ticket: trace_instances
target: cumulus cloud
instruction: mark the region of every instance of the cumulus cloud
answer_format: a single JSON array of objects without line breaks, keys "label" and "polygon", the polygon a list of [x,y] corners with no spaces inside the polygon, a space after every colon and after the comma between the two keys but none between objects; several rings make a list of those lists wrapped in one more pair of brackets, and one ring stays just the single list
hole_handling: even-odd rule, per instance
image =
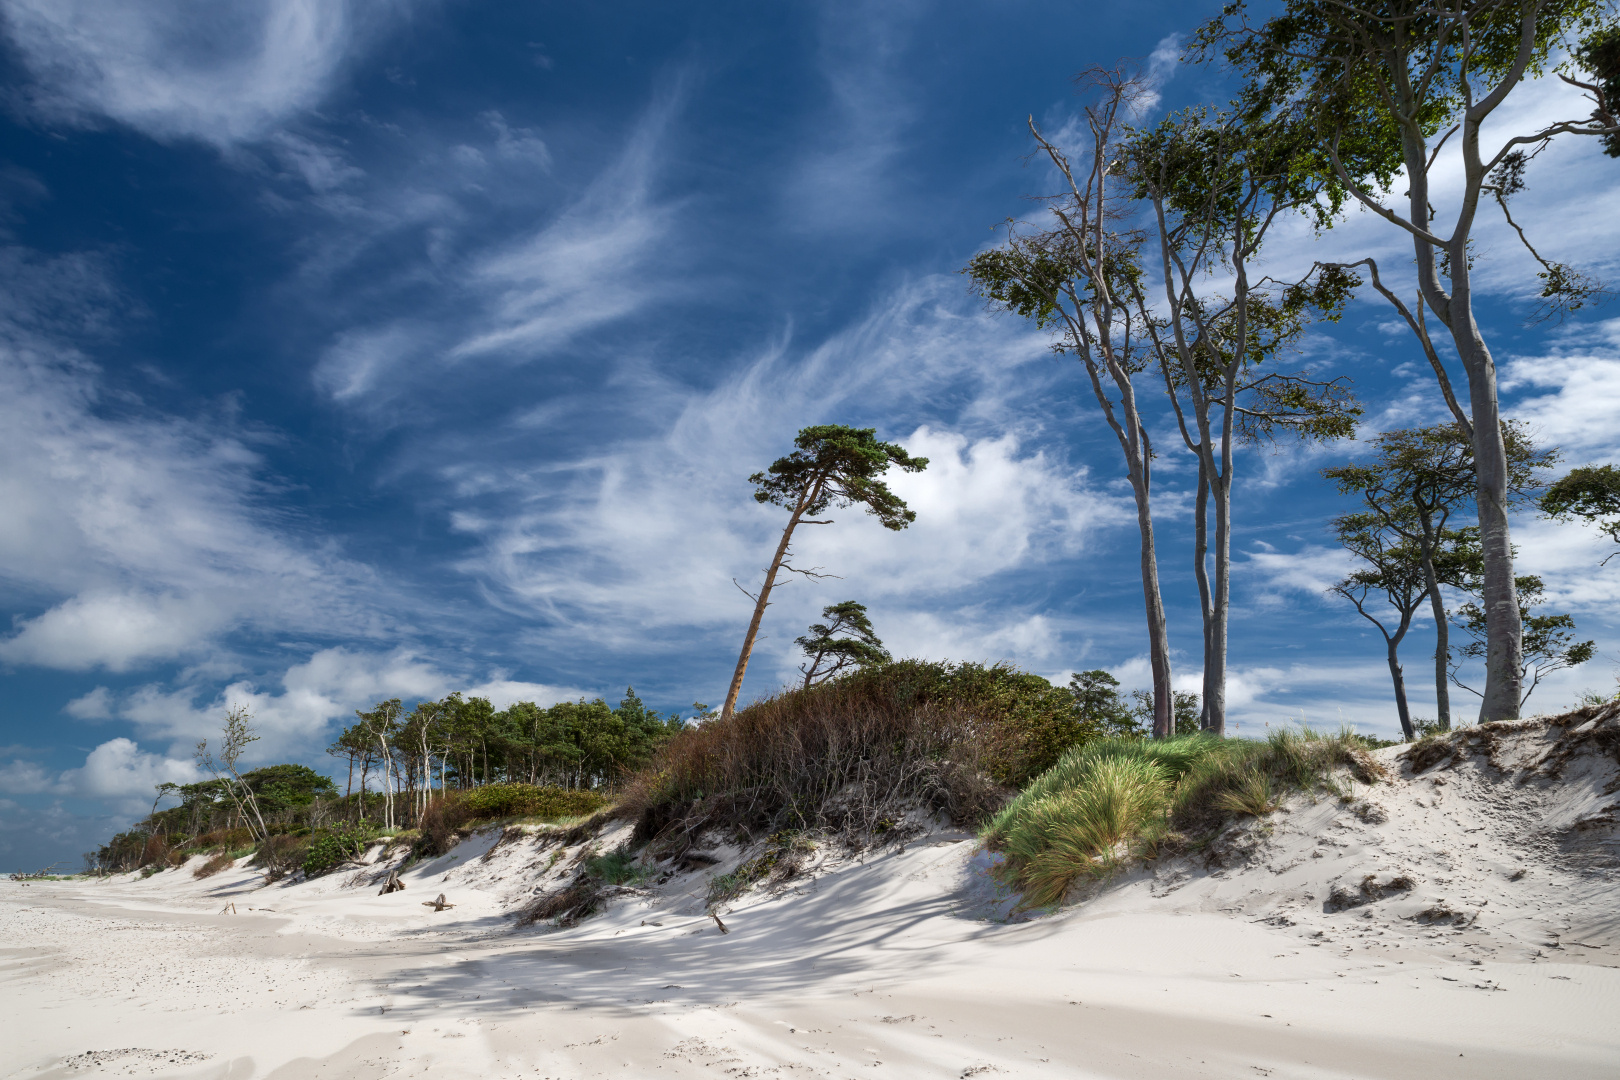
[{"label": "cumulus cloud", "polygon": [[95,711],[134,724],[144,738],[167,740],[173,753],[186,751],[197,739],[217,737],[227,707],[245,707],[261,740],[250,749],[247,760],[256,762],[306,754],[329,736],[334,724],[352,722],[355,711],[396,696],[407,701],[440,698],[454,690],[489,698],[498,709],[524,699],[544,705],[583,696],[597,696],[578,688],[512,680],[505,672],[495,672],[483,679],[463,673],[447,672],[431,660],[405,649],[375,653],[334,646],[319,651],[270,680],[236,680],[220,689],[202,685],[148,683],[117,694],[101,688],[69,704],[69,710]]},{"label": "cumulus cloud", "polygon": [[221,146],[259,138],[293,115],[313,107],[327,93],[345,61],[363,41],[406,5],[400,0],[364,4],[334,0],[256,0],[226,5],[203,0],[152,0],[134,5],[112,0],[4,0],[5,29],[34,80],[25,97],[29,106],[49,120],[90,125],[108,119],[131,126],[159,139],[195,138]]}]

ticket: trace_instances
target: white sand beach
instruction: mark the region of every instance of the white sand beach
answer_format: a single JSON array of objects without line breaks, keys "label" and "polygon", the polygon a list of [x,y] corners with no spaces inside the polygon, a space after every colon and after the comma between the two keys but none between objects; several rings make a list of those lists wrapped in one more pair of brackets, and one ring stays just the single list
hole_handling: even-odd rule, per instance
[{"label": "white sand beach", "polygon": [[[717,847],[721,863],[617,896],[604,913],[570,929],[516,926],[512,914],[558,880],[582,850],[557,848],[541,833],[487,828],[441,858],[404,871],[405,891],[378,896],[387,861],[296,884],[267,885],[246,866],[198,880],[191,864],[146,878],[0,884],[0,1077],[633,1077],[1613,1077],[1620,1072],[1620,892],[1615,889],[1615,752],[1528,721],[1413,772],[1383,750],[1393,781],[1356,787],[1349,800],[1297,798],[1276,815],[1232,829],[1208,852],[1141,870],[1054,914],[1009,920],[971,837],[939,826],[863,859],[825,856],[808,874],[720,909],[727,934],[704,911],[705,881],[740,855]],[[442,892],[456,907],[439,913],[423,903]]]}]

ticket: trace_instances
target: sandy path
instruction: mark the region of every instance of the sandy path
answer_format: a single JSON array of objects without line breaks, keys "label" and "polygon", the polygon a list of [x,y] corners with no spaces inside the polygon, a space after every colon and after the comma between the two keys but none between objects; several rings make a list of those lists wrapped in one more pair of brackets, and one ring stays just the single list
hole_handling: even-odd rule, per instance
[{"label": "sandy path", "polygon": [[1620,969],[1559,958],[1469,963],[1462,932],[1369,944],[1356,937],[1319,940],[1247,917],[1191,910],[1203,901],[1152,900],[1146,879],[1060,918],[1004,925],[964,918],[961,884],[971,844],[917,847],[821,878],[806,895],[746,904],[727,915],[727,936],[702,917],[673,915],[635,901],[570,932],[508,932],[472,903],[464,920],[433,922],[418,889],[385,898],[351,892],[299,901],[272,892],[236,892],[238,915],[207,914],[202,894],[166,897],[150,883],[0,885],[0,1011],[5,1027],[2,1077],[149,1075],[196,1077],[879,1077],[1054,1076],[1075,1077],[1613,1077],[1620,1068]]}]

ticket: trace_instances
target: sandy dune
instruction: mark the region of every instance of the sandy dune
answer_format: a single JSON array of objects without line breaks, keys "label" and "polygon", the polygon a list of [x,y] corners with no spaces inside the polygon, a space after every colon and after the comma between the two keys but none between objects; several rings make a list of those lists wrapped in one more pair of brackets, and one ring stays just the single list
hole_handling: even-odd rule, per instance
[{"label": "sandy dune", "polygon": [[[0,883],[0,1077],[135,1076],[232,1077],[973,1077],[1612,1077],[1620,1074],[1620,894],[1616,894],[1617,710],[1583,726],[1528,722],[1423,764],[1388,783],[1355,789],[1352,799],[1296,800],[1272,818],[1233,830],[1215,846],[1215,858],[1165,862],[1055,915],[1009,922],[971,840],[939,830],[861,862],[832,860],[771,895],[752,894],[723,912],[727,935],[702,913],[706,870],[623,896],[605,914],[571,930],[514,929],[510,912],[566,876],[576,850],[556,858],[539,837],[489,831],[404,874],[406,892],[376,896],[385,863],[307,883],[264,887],[245,869],[198,881],[185,869],[100,883]],[[439,914],[421,903],[442,891],[458,906]]]}]

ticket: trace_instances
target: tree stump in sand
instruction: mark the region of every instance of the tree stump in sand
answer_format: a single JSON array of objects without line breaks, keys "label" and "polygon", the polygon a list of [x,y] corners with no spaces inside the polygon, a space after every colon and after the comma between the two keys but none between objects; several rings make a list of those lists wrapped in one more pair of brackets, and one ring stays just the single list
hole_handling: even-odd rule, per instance
[{"label": "tree stump in sand", "polygon": [[423,902],[423,906],[428,906],[432,907],[437,911],[442,911],[448,908],[453,908],[455,905],[446,901],[445,894],[441,893],[435,900]]},{"label": "tree stump in sand", "polygon": [[380,891],[378,895],[384,895],[398,891],[403,891],[405,886],[399,877],[397,871],[391,871],[383,887]]}]

